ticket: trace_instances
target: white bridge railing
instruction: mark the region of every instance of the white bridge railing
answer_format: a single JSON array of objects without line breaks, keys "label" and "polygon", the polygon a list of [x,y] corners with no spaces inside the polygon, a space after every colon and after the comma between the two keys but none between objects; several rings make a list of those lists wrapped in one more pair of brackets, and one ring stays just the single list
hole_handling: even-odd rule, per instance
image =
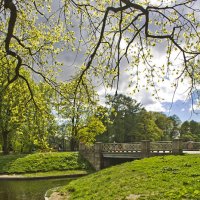
[{"label": "white bridge railing", "polygon": [[141,150],[141,143],[137,142],[138,143],[103,143],[102,146],[102,152],[130,152],[128,153],[135,152],[140,152]]},{"label": "white bridge railing", "polygon": [[[134,143],[103,143],[102,146],[102,152],[105,153],[126,153],[137,152],[141,152],[142,150],[142,146],[141,142],[136,142]],[[163,141],[159,142],[152,142],[148,143],[151,145],[148,148],[150,152],[167,152],[171,153],[172,151],[172,141]]]},{"label": "white bridge railing", "polygon": [[172,142],[173,141],[161,141],[157,142],[150,142],[150,152],[165,152],[163,153],[167,152],[171,153],[173,149]]}]

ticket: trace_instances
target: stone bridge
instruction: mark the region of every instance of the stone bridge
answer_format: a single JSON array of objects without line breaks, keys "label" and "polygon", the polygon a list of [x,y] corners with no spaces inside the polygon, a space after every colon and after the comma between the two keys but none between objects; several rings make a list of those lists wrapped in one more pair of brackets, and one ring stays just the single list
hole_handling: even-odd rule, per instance
[{"label": "stone bridge", "polygon": [[81,143],[79,147],[79,151],[83,157],[89,161],[96,170],[99,170],[105,167],[115,164],[142,158],[155,156],[170,155],[180,155],[185,152],[192,151],[200,151],[200,142],[184,142],[180,139],[176,139],[172,141],[167,141],[151,142],[147,140],[144,140],[140,142],[128,143],[102,143],[98,142],[93,145],[89,147]]}]

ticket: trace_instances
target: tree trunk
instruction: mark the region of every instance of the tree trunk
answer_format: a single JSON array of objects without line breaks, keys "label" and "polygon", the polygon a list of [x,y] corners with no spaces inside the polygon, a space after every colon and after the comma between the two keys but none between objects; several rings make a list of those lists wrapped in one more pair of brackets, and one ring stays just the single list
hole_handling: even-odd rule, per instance
[{"label": "tree trunk", "polygon": [[2,151],[3,149],[3,154],[6,155],[10,154],[9,153],[9,149],[8,138],[8,134],[9,132],[8,131],[4,131],[3,134],[3,147]]},{"label": "tree trunk", "polygon": [[71,151],[77,151],[78,149],[78,142],[76,138],[75,137],[77,136],[77,132],[75,120],[75,117],[72,117],[72,130],[70,143],[70,147]]},{"label": "tree trunk", "polygon": [[73,151],[77,151],[78,150],[77,141],[76,139],[72,137],[70,141],[70,150]]}]

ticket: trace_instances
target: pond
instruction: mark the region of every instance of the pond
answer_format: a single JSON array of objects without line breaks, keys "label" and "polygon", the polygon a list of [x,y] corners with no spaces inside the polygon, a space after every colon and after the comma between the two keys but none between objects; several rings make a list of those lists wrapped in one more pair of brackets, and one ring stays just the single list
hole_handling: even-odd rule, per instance
[{"label": "pond", "polygon": [[44,200],[44,196],[46,192],[48,189],[60,186],[65,185],[71,181],[73,179],[51,179],[47,180],[0,180],[0,200]]}]

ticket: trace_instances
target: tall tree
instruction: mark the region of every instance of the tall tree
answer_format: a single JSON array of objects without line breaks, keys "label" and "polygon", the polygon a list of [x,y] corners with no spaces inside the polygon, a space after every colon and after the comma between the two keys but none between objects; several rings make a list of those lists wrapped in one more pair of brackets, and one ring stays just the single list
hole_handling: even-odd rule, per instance
[{"label": "tall tree", "polygon": [[200,127],[199,123],[194,121],[194,120],[191,121],[186,121],[181,124],[180,132],[181,134],[181,138],[185,141],[199,141],[200,139],[199,135],[200,136],[199,126]]},{"label": "tall tree", "polygon": [[163,131],[163,135],[162,140],[171,140],[172,138],[172,132],[174,128],[174,124],[172,119],[166,116],[165,114],[157,112],[151,112],[153,119],[160,130],[161,129]]},{"label": "tall tree", "polygon": [[164,134],[162,130],[162,129],[159,128],[155,122],[153,117],[151,113],[146,111],[147,110],[143,110],[139,113],[138,113],[136,125],[135,129],[136,141],[147,140],[155,141],[157,140],[161,140]]},{"label": "tall tree", "polygon": [[[58,97],[60,102],[57,106],[57,110],[59,114],[62,118],[66,120],[67,131],[67,135],[70,140],[71,150],[75,150],[78,148],[79,140],[89,143],[95,139],[96,134],[99,134],[104,131],[103,125],[99,119],[98,121],[98,116],[95,116],[96,110],[97,108],[98,96],[94,89],[94,87],[91,82],[89,84],[89,80],[85,78],[82,83],[82,87],[76,88],[77,80],[62,84],[60,92],[61,96]],[[91,127],[96,124],[100,127],[96,127],[96,132],[94,131],[95,127],[90,130],[87,128]],[[90,140],[89,138],[90,135]]]},{"label": "tall tree", "polygon": [[190,129],[192,134],[193,134],[200,139],[200,124],[197,122],[193,120],[191,120],[190,123]]},{"label": "tall tree", "polygon": [[193,136],[190,129],[190,122],[188,121],[186,121],[182,123],[180,130],[181,138],[184,140],[182,141],[187,141],[194,140]]},{"label": "tall tree", "polygon": [[141,111],[142,107],[141,104],[137,103],[136,100],[135,100],[130,97],[126,96],[122,94],[117,94],[119,95],[112,96],[108,95],[106,103],[110,110],[110,121],[113,123],[109,123],[107,127],[107,133],[105,133],[107,136],[108,141],[122,142],[133,141],[134,139],[133,129],[135,128],[135,124],[136,114]]},{"label": "tall tree", "polygon": [[[54,122],[54,117],[51,112],[51,100],[53,95],[52,89],[44,83],[36,83],[31,80],[29,71],[21,70],[21,74],[28,80],[30,85],[32,89],[32,93],[31,95],[26,83],[21,79],[16,80],[15,84],[11,85],[5,90],[1,90],[0,95],[1,100],[0,103],[0,135],[2,143],[3,149],[4,154],[8,154],[11,146],[14,151],[20,151],[24,152],[24,150],[29,151],[36,145],[40,148],[47,148],[47,135],[51,132],[46,129],[53,130],[49,128]],[[6,82],[7,76],[4,76],[4,70],[0,69],[2,75],[0,78],[0,89],[4,88],[4,83]]]}]

